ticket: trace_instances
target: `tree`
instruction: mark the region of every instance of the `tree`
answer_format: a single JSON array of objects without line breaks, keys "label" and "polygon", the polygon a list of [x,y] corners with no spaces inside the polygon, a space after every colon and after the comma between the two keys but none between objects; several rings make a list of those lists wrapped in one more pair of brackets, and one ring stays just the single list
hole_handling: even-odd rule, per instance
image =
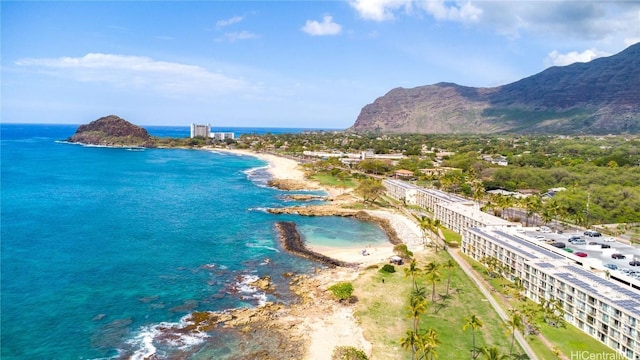
[{"label": "tree", "polygon": [[543,298],[540,303],[540,310],[542,313],[544,321],[551,326],[556,327],[560,327],[564,326],[564,320],[563,316],[564,314],[564,310],[562,304],[559,299],[554,299],[548,300]]},{"label": "tree", "polygon": [[530,217],[534,215],[535,213],[539,212],[542,205],[541,198],[538,196],[529,196],[525,198],[524,199],[524,204],[526,212],[526,222],[525,226],[529,227],[529,221]]},{"label": "tree", "polygon": [[511,342],[509,355],[511,356],[513,353],[513,346],[515,341],[515,337],[516,331],[522,331],[524,325],[523,321],[522,316],[518,311],[512,309],[510,318],[504,323],[507,328],[507,335],[511,334]]},{"label": "tree", "polygon": [[435,348],[440,344],[440,340],[438,338],[438,334],[436,330],[430,327],[428,330],[420,332],[417,338],[416,345],[417,351],[420,359],[434,359],[437,355]]},{"label": "tree", "polygon": [[414,333],[418,334],[420,316],[427,312],[428,304],[426,300],[424,288],[419,288],[412,292],[410,298],[409,311],[409,315],[413,320],[413,327]]},{"label": "tree", "polygon": [[423,239],[423,246],[426,246],[427,231],[430,231],[431,227],[432,219],[428,217],[423,215],[423,216],[418,217],[414,215],[418,222],[419,227],[421,231]]},{"label": "tree", "polygon": [[363,203],[369,202],[372,203],[374,202],[385,192],[386,188],[382,185],[381,181],[375,179],[369,178],[364,178],[359,184],[355,191],[358,194],[363,198]]},{"label": "tree", "polygon": [[457,265],[455,261],[451,259],[449,259],[443,264],[443,268],[448,269],[447,278],[446,295],[448,296],[450,285],[450,281],[453,270],[456,266]]},{"label": "tree", "polygon": [[416,348],[417,340],[417,334],[412,330],[407,330],[406,334],[404,335],[406,336],[401,339],[400,340],[400,345],[404,350],[413,352],[412,353],[412,360],[415,359]]},{"label": "tree", "polygon": [[465,324],[462,328],[463,332],[464,331],[468,328],[472,328],[472,359],[475,359],[477,355],[476,354],[475,329],[476,330],[483,327],[483,323],[481,319],[479,318],[474,314],[473,314],[469,317],[464,319],[465,323]]},{"label": "tree", "polygon": [[440,271],[439,273],[440,266],[441,265],[434,262],[430,262],[425,269],[425,271],[426,277],[428,282],[432,284],[432,302],[436,303],[435,302],[435,284],[441,280]]},{"label": "tree", "polygon": [[417,286],[416,277],[419,272],[416,261],[415,259],[412,259],[408,266],[403,269],[406,278],[407,277],[411,277],[413,285],[413,290],[415,291],[417,290]]},{"label": "tree", "polygon": [[437,253],[438,249],[437,243],[439,239],[440,241],[441,239],[440,234],[440,230],[442,227],[442,223],[440,219],[435,219],[432,221],[432,225],[431,229],[437,238],[434,240],[435,246],[435,250]]},{"label": "tree", "polygon": [[473,198],[474,201],[480,203],[484,197],[486,193],[484,186],[480,180],[473,180],[472,182]]},{"label": "tree", "polygon": [[481,348],[481,355],[482,353],[484,359],[487,360],[505,360],[510,358],[510,356],[505,354],[501,354],[499,349],[496,345],[491,347],[485,347]]}]

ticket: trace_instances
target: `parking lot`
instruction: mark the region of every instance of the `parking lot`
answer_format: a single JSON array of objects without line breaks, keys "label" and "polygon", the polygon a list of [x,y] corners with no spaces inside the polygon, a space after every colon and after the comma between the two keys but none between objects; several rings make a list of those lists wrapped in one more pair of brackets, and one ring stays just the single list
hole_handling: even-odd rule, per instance
[{"label": "parking lot", "polygon": [[[544,232],[539,229],[525,229],[524,234],[537,241],[547,242],[548,244],[555,243],[564,244],[564,248],[549,247],[559,253],[572,254],[574,259],[590,265],[596,266],[600,265],[608,268],[612,275],[616,274],[625,274],[636,279],[640,279],[640,248],[619,242],[613,238],[604,235],[597,237],[592,237],[584,234],[584,232],[574,232],[558,234],[543,228]],[[584,245],[580,240],[576,243],[570,243],[569,239],[573,237],[584,240]],[[638,265],[634,266],[628,264],[633,261],[638,261]]]}]

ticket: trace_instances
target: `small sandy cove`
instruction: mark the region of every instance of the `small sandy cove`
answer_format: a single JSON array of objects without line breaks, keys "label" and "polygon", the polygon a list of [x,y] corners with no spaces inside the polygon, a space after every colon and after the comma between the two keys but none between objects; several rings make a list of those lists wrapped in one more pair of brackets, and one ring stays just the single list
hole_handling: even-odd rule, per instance
[{"label": "small sandy cove", "polygon": [[[372,345],[364,336],[361,328],[354,317],[352,306],[339,303],[333,299],[326,290],[330,286],[341,281],[352,281],[356,279],[360,269],[372,264],[378,264],[387,262],[389,257],[393,255],[393,246],[390,242],[364,248],[337,248],[317,246],[308,246],[311,250],[342,261],[359,264],[359,268],[335,268],[323,270],[314,276],[312,280],[317,286],[318,294],[309,294],[314,297],[313,306],[304,306],[298,309],[293,309],[283,322],[297,324],[289,329],[306,340],[307,348],[305,359],[314,360],[331,360],[332,350],[338,346],[353,346],[366,352],[370,358]],[[252,156],[267,161],[269,165],[268,170],[275,179],[307,182],[310,188],[320,188],[319,184],[306,180],[302,169],[297,161],[279,156],[242,150],[216,150],[241,155]],[[417,249],[420,239],[420,231],[417,225],[402,215],[385,211],[371,211],[372,215],[388,219],[396,231],[410,248]],[[325,189],[331,197],[334,189]],[[369,255],[362,255],[364,249]]]}]

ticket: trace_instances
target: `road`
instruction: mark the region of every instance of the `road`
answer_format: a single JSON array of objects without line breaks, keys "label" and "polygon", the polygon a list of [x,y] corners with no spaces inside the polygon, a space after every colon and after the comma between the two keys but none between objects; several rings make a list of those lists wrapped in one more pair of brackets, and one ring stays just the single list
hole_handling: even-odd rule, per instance
[{"label": "road", "polygon": [[[495,310],[504,321],[508,321],[509,317],[499,304],[496,301],[490,292],[485,286],[483,281],[477,277],[476,273],[460,255],[458,249],[450,249],[449,252],[453,258],[463,270],[472,280],[484,295]],[[533,350],[526,341],[520,332],[516,332],[516,339],[529,358],[532,360],[537,360],[538,358]]]}]

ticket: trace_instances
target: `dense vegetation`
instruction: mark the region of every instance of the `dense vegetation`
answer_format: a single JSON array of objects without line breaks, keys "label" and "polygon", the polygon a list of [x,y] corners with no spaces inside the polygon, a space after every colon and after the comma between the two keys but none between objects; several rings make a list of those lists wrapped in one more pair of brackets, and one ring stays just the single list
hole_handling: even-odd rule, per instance
[{"label": "dense vegetation", "polygon": [[[402,154],[406,156],[403,160],[368,159],[350,167],[343,165],[336,157],[314,162],[313,169],[329,171],[344,177],[354,170],[376,176],[392,176],[397,169],[413,171],[415,181],[422,185],[431,186],[473,198],[495,208],[496,199],[487,197],[486,192],[497,188],[512,191],[529,189],[540,195],[554,188],[565,188],[565,191],[555,192],[554,201],[541,201],[539,205],[511,204],[557,220],[562,220],[588,227],[595,224],[640,223],[640,136],[586,136],[574,137],[533,135],[529,136],[511,135],[395,135],[387,136],[354,134],[342,132],[309,132],[294,134],[268,134],[260,136],[243,136],[234,144],[238,147],[274,152],[278,154],[303,157],[303,151],[319,151],[348,154],[371,150],[376,154]],[[435,162],[441,167],[456,168],[442,175],[427,175],[422,170],[436,167]],[[499,158],[507,161],[509,166],[500,166],[490,161]]]}]

